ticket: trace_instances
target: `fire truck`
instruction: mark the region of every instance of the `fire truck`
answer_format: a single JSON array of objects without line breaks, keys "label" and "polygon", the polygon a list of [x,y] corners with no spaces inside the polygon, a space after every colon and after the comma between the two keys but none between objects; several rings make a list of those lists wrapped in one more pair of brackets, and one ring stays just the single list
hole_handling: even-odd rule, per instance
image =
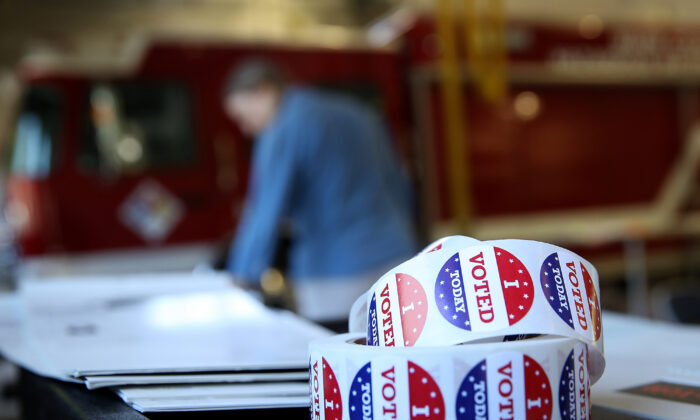
[{"label": "fire truck", "polygon": [[[26,89],[8,156],[5,211],[26,261],[40,271],[103,270],[110,263],[114,270],[181,269],[212,256],[216,245],[226,241],[234,230],[247,183],[250,143],[224,114],[221,94],[226,75],[241,59],[261,55],[285,66],[294,81],[357,96],[383,113],[393,132],[397,148],[416,179],[422,227],[428,237],[461,230],[466,220],[470,234],[480,238],[523,237],[619,253],[626,238],[657,242],[659,249],[700,232],[692,198],[697,162],[693,126],[698,114],[700,59],[690,46],[700,38],[700,32],[690,29],[639,28],[633,25],[586,30],[525,22],[509,22],[502,33],[501,93],[484,95],[484,78],[489,79],[489,59],[480,68],[463,45],[462,31],[446,32],[434,18],[420,16],[403,25],[389,46],[349,46],[338,48],[189,41],[153,40],[130,70],[112,74],[23,66],[18,73]],[[444,85],[450,69],[455,70],[457,85]],[[451,94],[458,107],[443,99]]]}]

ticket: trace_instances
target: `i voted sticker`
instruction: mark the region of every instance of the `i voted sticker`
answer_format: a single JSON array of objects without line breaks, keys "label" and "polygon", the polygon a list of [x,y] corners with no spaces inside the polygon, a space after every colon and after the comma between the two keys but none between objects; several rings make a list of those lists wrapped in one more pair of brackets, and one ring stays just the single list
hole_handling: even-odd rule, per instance
[{"label": "i voted sticker", "polygon": [[368,320],[367,343],[368,346],[380,346],[379,337],[378,324],[376,302],[376,294],[373,293],[371,299],[368,309]]},{"label": "i voted sticker", "polygon": [[373,419],[373,407],[371,375],[371,367],[369,361],[356,374],[350,388],[350,395],[348,399],[349,403],[349,415],[351,420]]},{"label": "i voted sticker", "polygon": [[[428,303],[426,294],[420,283],[410,275],[403,273],[396,273],[394,281],[388,281],[372,295],[368,311],[368,345],[383,345],[389,347],[396,346],[396,339],[402,340],[404,346],[412,346],[421,334],[426,320]],[[398,310],[399,320],[394,319],[393,305],[398,304]],[[395,332],[396,325],[400,325],[400,339]],[[378,336],[381,330],[381,337]]]},{"label": "i voted sticker", "polygon": [[540,272],[540,283],[547,301],[558,317],[571,328],[585,336],[590,337],[595,341],[600,338],[601,332],[600,303],[591,277],[580,258],[568,252],[558,251],[549,255],[542,264]]},{"label": "i voted sticker", "polygon": [[[351,420],[393,419],[418,419],[441,420],[445,418],[444,400],[439,387],[431,375],[419,365],[409,360],[408,362],[388,363],[375,362],[374,366],[369,362],[360,368],[355,375],[349,391],[348,404],[349,416]],[[408,395],[407,401],[397,395]]]},{"label": "i voted sticker", "polygon": [[427,312],[427,299],[426,294],[419,282],[412,277],[406,274],[396,274],[397,290],[399,303],[404,345],[411,346],[416,342],[422,331],[425,324]]},{"label": "i voted sticker", "polygon": [[589,376],[587,368],[587,352],[586,347],[582,345],[577,345],[570,353],[567,358],[561,373],[559,385],[559,409],[560,415],[563,420],[585,420],[590,418],[589,402],[590,400],[590,389]]},{"label": "i voted sticker", "polygon": [[532,306],[534,290],[530,274],[524,265],[516,256],[499,247],[480,245],[461,250],[450,257],[444,264],[438,273],[435,285],[435,301],[442,316],[453,325],[469,331],[490,331],[507,327],[516,323],[526,315]]},{"label": "i voted sticker", "polygon": [[[311,374],[310,378],[311,386],[311,398],[312,402],[311,409],[312,419],[321,419],[321,410],[324,414],[324,419],[335,420],[340,420],[342,417],[342,401],[341,394],[335,374],[326,359],[322,358],[320,367],[318,360],[314,361],[310,368]],[[322,389],[320,383],[323,383]],[[322,374],[322,378],[318,377]]]},{"label": "i voted sticker", "polygon": [[467,373],[458,389],[456,399],[456,419],[461,420],[484,419],[494,418],[501,419],[539,419],[546,420],[551,418],[552,408],[552,395],[550,383],[544,370],[533,358],[518,352],[504,352],[491,355],[477,364]]}]

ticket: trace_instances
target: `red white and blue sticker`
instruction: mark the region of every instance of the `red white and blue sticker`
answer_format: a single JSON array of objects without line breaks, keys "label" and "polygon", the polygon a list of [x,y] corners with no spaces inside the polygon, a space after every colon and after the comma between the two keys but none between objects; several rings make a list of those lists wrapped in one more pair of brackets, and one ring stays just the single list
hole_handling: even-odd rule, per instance
[{"label": "red white and blue sticker", "polygon": [[581,259],[568,252],[558,251],[549,255],[542,264],[540,272],[540,283],[546,299],[550,306],[561,320],[574,330],[595,341],[600,338],[601,332],[600,304],[593,280]]},{"label": "red white and blue sticker", "polygon": [[[437,383],[427,371],[417,364],[411,361],[401,362],[382,360],[376,360],[366,364],[359,369],[354,378],[350,388],[348,402],[348,411],[350,420],[395,419],[417,419],[440,420],[445,419],[445,409],[443,396]],[[397,396],[408,395],[408,401]]]},{"label": "red white and blue sticker", "polygon": [[350,390],[350,395],[348,399],[349,413],[350,420],[358,420],[373,419],[373,403],[372,392],[371,369],[370,361],[362,367],[361,367],[354,377]]},{"label": "red white and blue sticker", "polygon": [[330,365],[325,358],[321,358],[321,367],[318,360],[312,360],[310,368],[311,398],[311,415],[312,419],[321,419],[321,413],[323,410],[325,420],[338,420],[342,419],[342,399],[337,379]]},{"label": "red white and blue sticker", "polygon": [[372,346],[380,346],[379,337],[376,301],[376,294],[373,292],[368,309],[368,322],[367,341],[367,345]]},{"label": "red white and blue sticker", "polygon": [[551,418],[552,408],[552,395],[551,388],[547,375],[538,362],[526,355],[516,352],[504,352],[491,355],[477,364],[467,373],[457,391],[455,411],[457,420],[470,420],[494,418],[499,419],[531,419],[546,420]]},{"label": "red white and blue sticker", "polygon": [[453,325],[469,331],[491,331],[505,328],[515,324],[525,316],[531,308],[534,297],[534,289],[530,273],[521,261],[514,255],[502,248],[485,245],[479,245],[467,248],[454,254],[445,262],[437,276],[435,287],[435,301],[442,316]]},{"label": "red white and blue sticker", "polygon": [[[376,290],[371,299],[368,310],[368,326],[367,341],[368,345],[397,346],[396,340],[403,340],[403,346],[413,346],[423,330],[426,320],[428,303],[426,294],[420,283],[410,275],[396,272],[394,281],[389,280]],[[399,320],[393,319],[393,307],[397,303]],[[397,327],[401,331],[400,336],[396,335]]]},{"label": "red white and blue sticker", "polygon": [[587,349],[585,345],[577,345],[570,353],[565,362],[560,376],[559,389],[559,410],[562,420],[585,420],[590,418],[590,386],[589,377],[587,369]]}]

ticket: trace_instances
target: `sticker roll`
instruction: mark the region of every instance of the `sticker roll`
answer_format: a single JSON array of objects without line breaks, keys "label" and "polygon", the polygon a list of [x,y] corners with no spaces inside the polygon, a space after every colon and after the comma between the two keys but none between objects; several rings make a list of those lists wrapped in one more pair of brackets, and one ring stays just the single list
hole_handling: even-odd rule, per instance
[{"label": "sticker roll", "polygon": [[560,247],[540,242],[523,240],[500,240],[479,242],[473,239],[469,241],[442,244],[419,254],[388,272],[377,281],[365,296],[367,312],[367,345],[372,346],[397,347],[446,346],[505,336],[527,336],[533,334],[563,336],[581,341],[589,347],[589,369],[594,383],[602,375],[604,363],[598,274],[592,264],[572,252]]},{"label": "sticker roll", "polygon": [[486,419],[564,419],[577,420],[590,418],[590,381],[587,368],[588,346],[573,338],[546,336],[511,342],[485,342],[451,346],[431,347],[391,347],[365,346],[363,335],[350,333],[311,342],[310,350],[311,418],[321,420],[427,419],[445,420]]}]

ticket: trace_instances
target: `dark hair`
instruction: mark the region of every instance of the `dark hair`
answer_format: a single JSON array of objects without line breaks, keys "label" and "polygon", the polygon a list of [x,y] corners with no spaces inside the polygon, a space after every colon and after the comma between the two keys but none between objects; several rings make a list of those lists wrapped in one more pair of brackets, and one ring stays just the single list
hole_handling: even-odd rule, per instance
[{"label": "dark hair", "polygon": [[230,72],[225,85],[224,95],[254,90],[266,84],[282,89],[286,83],[285,73],[280,67],[270,60],[256,57],[246,59],[240,63]]}]

